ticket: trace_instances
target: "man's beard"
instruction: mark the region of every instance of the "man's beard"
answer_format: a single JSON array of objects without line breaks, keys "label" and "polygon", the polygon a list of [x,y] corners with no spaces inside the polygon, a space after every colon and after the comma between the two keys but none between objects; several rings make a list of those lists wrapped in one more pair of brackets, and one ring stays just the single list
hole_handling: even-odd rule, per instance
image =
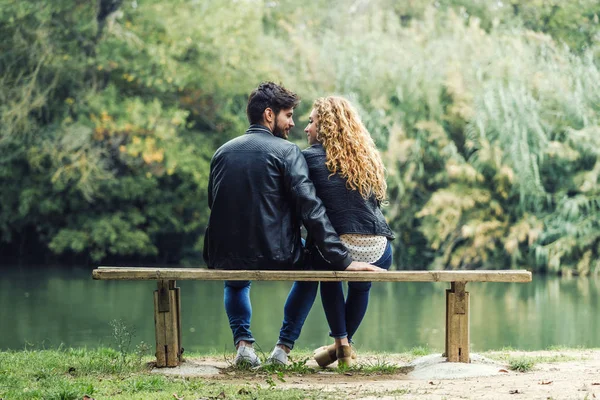
[{"label": "man's beard", "polygon": [[272,132],[274,136],[279,137],[284,139],[288,139],[288,133],[276,123],[274,128],[273,132]]}]

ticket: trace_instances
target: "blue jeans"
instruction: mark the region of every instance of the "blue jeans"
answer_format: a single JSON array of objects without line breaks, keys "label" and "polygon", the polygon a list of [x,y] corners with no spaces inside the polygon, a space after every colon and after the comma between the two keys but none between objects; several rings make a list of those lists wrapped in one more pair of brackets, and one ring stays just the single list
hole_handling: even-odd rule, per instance
[{"label": "blue jeans", "polygon": [[250,325],[252,310],[250,300],[250,281],[225,281],[224,292],[224,303],[226,312],[228,316],[229,322],[233,335],[234,343],[236,346],[242,340],[254,343],[255,341],[250,330]]},{"label": "blue jeans", "polygon": [[[299,336],[303,325],[316,298],[318,286],[318,282],[294,282],[291,290],[287,298],[284,308],[284,318],[282,327],[280,331],[280,336],[277,344],[282,344],[292,349],[296,340]],[[242,340],[252,343],[255,342],[250,329],[250,325],[252,310],[249,296],[251,283],[250,281],[225,281],[224,294],[224,300],[225,308],[233,335],[234,343],[236,346]]]},{"label": "blue jeans", "polygon": [[286,346],[291,349],[293,349],[295,342],[298,338],[305,321],[316,298],[317,291],[319,282],[297,281],[293,283],[284,307],[284,317],[277,344]]},{"label": "blue jeans", "polygon": [[[331,329],[330,336],[341,338],[347,336],[350,340],[361,322],[366,312],[371,282],[348,282],[349,288],[348,298],[345,302],[342,287],[342,282],[321,282],[321,296],[327,319]],[[298,338],[306,318],[315,300],[319,282],[298,282],[294,283],[286,301],[284,309],[284,319],[277,344],[282,344],[293,350],[294,343]],[[389,242],[381,258],[372,264],[388,270],[392,262],[392,248]]]},{"label": "blue jeans", "polygon": [[[360,325],[366,313],[371,285],[371,282],[348,282],[348,294],[345,300],[342,286],[342,282],[321,282],[321,295],[323,306],[330,329],[330,336],[334,338],[342,338],[347,337],[350,341]],[[392,262],[392,248],[389,241],[384,253],[380,259],[372,263],[372,264],[388,270]]]}]

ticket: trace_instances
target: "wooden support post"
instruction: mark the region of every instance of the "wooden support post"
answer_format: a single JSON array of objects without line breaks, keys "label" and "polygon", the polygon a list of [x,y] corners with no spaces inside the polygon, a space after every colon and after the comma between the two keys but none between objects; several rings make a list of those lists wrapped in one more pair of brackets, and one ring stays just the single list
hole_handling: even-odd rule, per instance
[{"label": "wooden support post", "polygon": [[154,305],[155,311],[154,315],[155,323],[156,347],[156,367],[173,367],[178,366],[181,360],[181,345],[180,300],[180,289],[176,287],[174,280],[157,280],[157,289],[154,293]]},{"label": "wooden support post", "polygon": [[470,352],[469,348],[470,344],[469,317],[469,293],[465,291],[466,282],[451,282],[451,289],[446,291],[446,337],[445,352],[448,362],[459,362],[470,363]]}]

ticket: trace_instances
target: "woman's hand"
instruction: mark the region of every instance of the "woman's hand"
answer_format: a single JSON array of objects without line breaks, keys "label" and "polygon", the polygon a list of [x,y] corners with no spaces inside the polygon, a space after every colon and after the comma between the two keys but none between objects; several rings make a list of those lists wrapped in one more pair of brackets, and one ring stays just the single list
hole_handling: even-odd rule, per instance
[{"label": "woman's hand", "polygon": [[344,270],[347,271],[372,271],[376,272],[381,271],[386,271],[385,269],[363,262],[354,261]]}]

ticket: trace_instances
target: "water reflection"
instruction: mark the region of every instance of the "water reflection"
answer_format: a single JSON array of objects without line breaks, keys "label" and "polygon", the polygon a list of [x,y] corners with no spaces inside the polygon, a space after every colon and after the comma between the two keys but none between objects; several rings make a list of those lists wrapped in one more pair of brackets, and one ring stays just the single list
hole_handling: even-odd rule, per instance
[{"label": "water reflection", "polygon": [[[144,341],[153,345],[154,337],[152,292],[155,288],[155,282],[92,281],[90,269],[74,268],[15,268],[3,268],[0,280],[0,318],[3,322],[0,337],[0,349],[23,349],[28,343],[36,347],[54,348],[61,344],[75,347],[84,346],[93,347],[111,344],[110,320],[122,319],[136,328],[135,342]],[[473,351],[511,347],[517,349],[543,349],[553,345],[600,347],[599,325],[600,283],[598,279],[571,278],[565,279],[534,276],[534,281],[528,284],[506,283],[469,283],[466,288],[471,294],[471,338]],[[445,292],[449,285],[442,283],[374,283],[367,316],[355,337],[358,347],[367,350],[400,352],[419,345],[442,351],[444,340]],[[196,351],[228,351],[232,350],[231,335],[222,302],[223,282],[182,281],[178,283],[182,290],[182,338],[185,349]],[[291,282],[254,282],[252,290],[253,314],[252,331],[265,352],[275,344],[283,313],[283,307]],[[319,299],[308,318],[301,337],[297,344],[298,348],[312,348],[329,342],[327,326]]]}]

